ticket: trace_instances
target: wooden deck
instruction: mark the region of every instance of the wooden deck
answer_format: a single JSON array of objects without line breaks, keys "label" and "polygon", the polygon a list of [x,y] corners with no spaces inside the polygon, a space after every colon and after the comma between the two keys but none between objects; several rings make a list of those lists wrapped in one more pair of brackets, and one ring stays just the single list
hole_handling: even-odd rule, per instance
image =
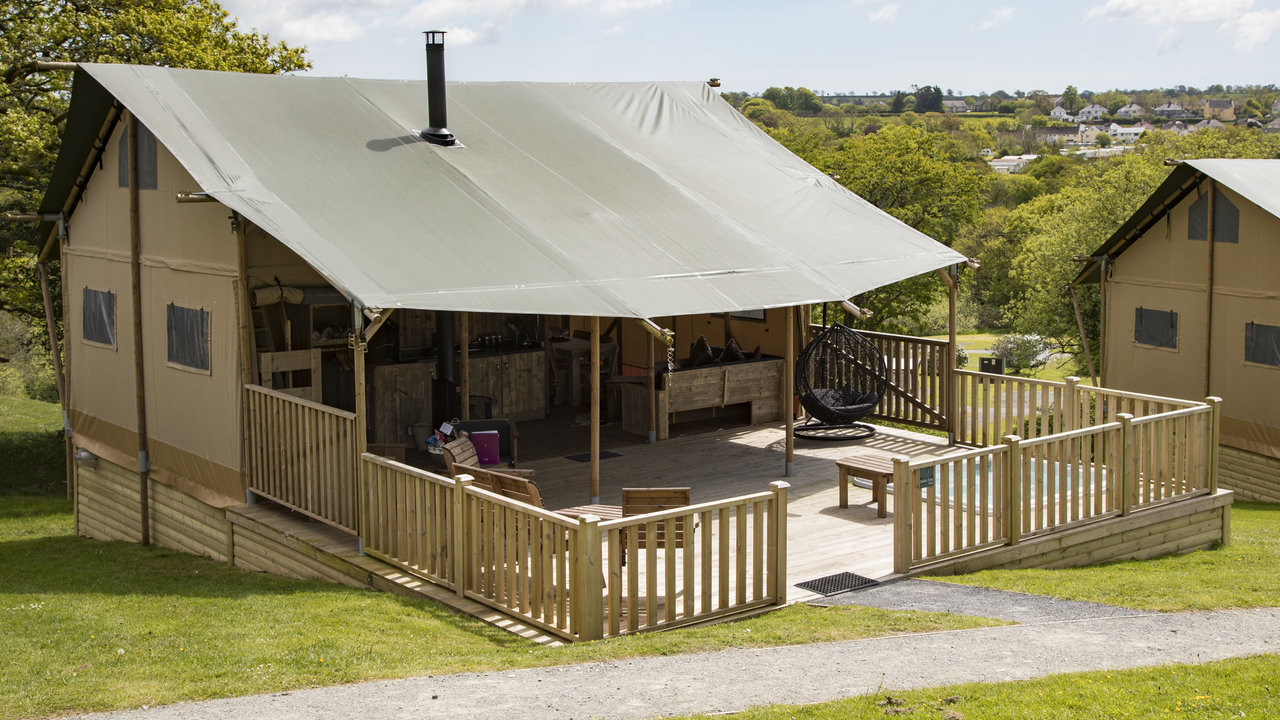
[{"label": "wooden deck", "polygon": [[[788,499],[788,585],[846,571],[878,580],[893,575],[893,517],[877,518],[870,490],[852,487],[849,508],[838,508],[837,460],[852,447],[868,447],[910,458],[937,457],[955,451],[942,438],[883,427],[873,438],[859,442],[796,441],[794,476],[784,478],[785,434],[782,424],[716,429],[704,425],[687,428],[685,434],[651,445],[638,438],[611,432],[602,433],[602,448],[618,455],[601,460],[601,503],[620,504],[622,487],[690,486],[694,503],[719,500],[767,489],[770,482],[784,479],[791,484]],[[534,423],[521,424],[521,467],[533,468],[547,509],[588,503],[590,464],[560,456],[525,459],[540,455],[538,441],[549,430]],[[565,441],[579,430],[561,427],[559,434],[546,443],[575,454],[587,452],[585,433],[578,449]],[[788,591],[789,601],[800,601],[817,596],[791,586]]]}]

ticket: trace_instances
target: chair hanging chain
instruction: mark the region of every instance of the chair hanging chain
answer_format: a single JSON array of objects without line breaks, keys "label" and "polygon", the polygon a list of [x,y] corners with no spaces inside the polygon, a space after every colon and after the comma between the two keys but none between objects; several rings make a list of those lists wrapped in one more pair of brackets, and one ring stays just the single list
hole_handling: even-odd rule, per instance
[{"label": "chair hanging chain", "polygon": [[667,368],[669,374],[674,373],[675,369],[675,358],[674,343],[667,344]]}]

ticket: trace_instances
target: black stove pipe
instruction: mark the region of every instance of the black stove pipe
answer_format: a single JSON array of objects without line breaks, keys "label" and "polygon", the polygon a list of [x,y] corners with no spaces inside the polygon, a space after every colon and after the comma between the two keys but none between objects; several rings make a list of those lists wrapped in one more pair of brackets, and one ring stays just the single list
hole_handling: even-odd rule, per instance
[{"label": "black stove pipe", "polygon": [[457,141],[447,127],[447,120],[444,57],[444,31],[426,31],[426,45],[427,85],[429,109],[429,126],[419,133],[421,138],[433,144],[444,146],[454,145]]}]

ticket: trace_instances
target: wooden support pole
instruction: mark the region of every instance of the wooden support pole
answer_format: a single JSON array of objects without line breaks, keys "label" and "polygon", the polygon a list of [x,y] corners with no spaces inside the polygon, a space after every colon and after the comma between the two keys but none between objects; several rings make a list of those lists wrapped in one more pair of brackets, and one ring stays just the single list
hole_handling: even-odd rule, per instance
[{"label": "wooden support pole", "polygon": [[894,465],[894,505],[893,509],[894,539],[893,545],[894,573],[905,574],[909,572],[913,558],[914,512],[916,505],[915,496],[912,492],[911,474],[908,460],[896,456],[893,461]]},{"label": "wooden support pole", "polygon": [[592,315],[591,320],[590,358],[590,483],[590,504],[598,504],[600,495],[600,401],[601,397],[600,378],[600,318]]},{"label": "wooden support pole", "polygon": [[149,471],[150,467],[148,452],[144,352],[142,328],[140,205],[138,155],[138,120],[130,111],[127,116],[130,240],[130,255],[133,339],[135,367],[136,417],[138,440],[138,462],[140,505],[141,545],[150,545]]},{"label": "wooden support pole", "polygon": [[785,453],[784,476],[791,477],[794,473],[795,437],[794,433],[795,417],[793,395],[796,353],[794,348],[795,340],[795,333],[793,313],[790,309],[784,309],[784,315],[786,327],[785,334],[785,356],[783,379],[783,386],[780,390],[781,409],[784,415],[785,423]]},{"label": "wooden support pole", "polygon": [[1121,424],[1120,444],[1119,481],[1116,485],[1119,496],[1116,501],[1121,516],[1128,516],[1131,512],[1133,491],[1136,481],[1136,460],[1134,431],[1132,425],[1133,415],[1126,413],[1120,413],[1115,417]]},{"label": "wooden support pole", "polygon": [[1009,545],[1017,545],[1020,541],[1022,528],[1021,503],[1023,483],[1022,471],[1023,465],[1023,454],[1021,446],[1022,439],[1017,435],[1004,436],[1004,442],[1008,449],[1007,456],[1006,481],[1008,485],[1008,491],[1004,494],[1006,505],[1004,509],[1004,516],[1006,520],[1005,534]]},{"label": "wooden support pole", "polygon": [[955,445],[958,412],[957,391],[955,384],[955,372],[957,349],[957,304],[958,266],[951,266],[943,276],[948,289],[948,343],[943,373],[944,385],[944,408],[949,445]]},{"label": "wooden support pole", "polygon": [[1064,426],[1055,432],[1070,432],[1088,424],[1087,420],[1082,420],[1080,416],[1081,406],[1079,387],[1080,378],[1073,376],[1067,376],[1065,380],[1064,398],[1066,407]]},{"label": "wooden support pole", "polygon": [[[460,420],[470,420],[470,368],[469,355],[470,333],[469,313],[464,311],[457,314],[459,328],[460,366],[459,370]],[[443,352],[452,352],[452,348],[445,348]]]},{"label": "wooden support pole", "polygon": [[47,269],[44,262],[37,262],[37,270],[40,283],[48,337],[54,369],[57,391],[64,418],[68,415],[68,400],[66,396],[66,386],[60,344],[58,339]]},{"label": "wooden support pole", "polygon": [[246,219],[234,212],[232,221],[237,247],[237,273],[235,294],[239,345],[239,370],[240,386],[237,400],[239,408],[238,416],[241,421],[240,444],[240,472],[243,489],[248,499],[250,483],[248,462],[250,441],[247,435],[249,424],[245,385],[255,384],[254,372],[256,353],[256,341],[250,307],[249,293],[247,284]]},{"label": "wooden support pole", "polygon": [[[1210,421],[1209,437],[1207,441],[1208,473],[1208,487],[1211,493],[1216,493],[1218,489],[1218,472],[1220,449],[1220,434],[1222,398],[1211,396],[1206,398],[1206,402],[1212,409]],[[1229,514],[1229,509],[1225,512]]]},{"label": "wooden support pole", "polygon": [[353,366],[356,424],[355,431],[356,453],[356,467],[348,470],[352,478],[358,477],[359,457],[367,451],[367,413],[365,356],[367,351],[367,344],[363,340],[363,314],[353,301],[352,306],[352,318],[353,328],[351,339],[353,354]]},{"label": "wooden support pole", "polygon": [[[603,637],[604,622],[603,611],[603,573],[599,518],[593,515],[585,515],[579,518],[577,555],[578,559],[577,580],[574,584],[577,588],[575,608],[579,615],[578,626],[579,638],[583,640],[595,640]],[[598,331],[598,318],[593,328]],[[593,331],[593,337],[598,335]]]},{"label": "wooden support pole", "polygon": [[646,366],[647,370],[645,380],[648,415],[648,439],[650,444],[656,444],[656,433],[657,425],[656,406],[655,355],[654,338],[647,338],[646,347]]},{"label": "wooden support pole", "polygon": [[1216,182],[1209,180],[1207,222],[1206,299],[1204,357],[1203,396],[1212,395],[1213,320],[1214,304],[1213,300],[1215,280],[1215,209],[1217,193]]},{"label": "wooden support pole", "polygon": [[1089,342],[1085,329],[1075,286],[1071,285],[1069,290],[1074,310],[1076,320],[1092,383],[1095,387],[1099,387],[1099,379],[1095,369]]},{"label": "wooden support pole", "polygon": [[774,551],[772,573],[772,591],[775,606],[785,606],[789,584],[787,578],[787,558],[788,548],[787,544],[788,490],[792,485],[784,481],[774,481],[770,483],[770,488],[774,494],[774,523],[771,529]]},{"label": "wooden support pole", "polygon": [[1108,312],[1109,308],[1106,279],[1108,270],[1108,259],[1105,255],[1100,259],[1099,274],[1100,326],[1100,333],[1098,353],[1099,357],[1098,377],[1095,381],[1095,387],[1102,387],[1106,385],[1108,377],[1106,373],[1108,365],[1107,361],[1106,348],[1109,341],[1107,336],[1108,328]]},{"label": "wooden support pole", "polygon": [[450,524],[452,549],[451,558],[454,588],[458,597],[464,597],[467,589],[466,567],[470,559],[469,549],[465,543],[469,532],[466,521],[467,494],[466,490],[472,485],[473,479],[469,474],[458,475],[455,481],[452,508],[452,520]]}]

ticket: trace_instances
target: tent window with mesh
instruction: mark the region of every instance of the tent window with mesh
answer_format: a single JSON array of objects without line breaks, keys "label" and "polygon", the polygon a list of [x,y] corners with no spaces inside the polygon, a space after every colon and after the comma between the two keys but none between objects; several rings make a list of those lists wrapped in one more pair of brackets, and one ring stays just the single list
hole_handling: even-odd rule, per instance
[{"label": "tent window with mesh", "polygon": [[1251,322],[1246,324],[1245,335],[1245,362],[1276,366],[1280,366],[1280,326],[1275,326]]},{"label": "tent window with mesh", "polygon": [[83,339],[88,342],[100,344],[114,348],[116,344],[115,333],[115,313],[116,297],[114,292],[95,290],[85,287],[83,293],[82,313]]},{"label": "tent window with mesh", "polygon": [[1139,307],[1135,311],[1135,321],[1134,342],[1143,345],[1173,349],[1177,349],[1178,325],[1178,312],[1155,310]]},{"label": "tent window with mesh", "polygon": [[207,372],[211,370],[209,336],[209,312],[203,309],[189,308],[170,303],[167,307],[167,359],[170,364]]}]

